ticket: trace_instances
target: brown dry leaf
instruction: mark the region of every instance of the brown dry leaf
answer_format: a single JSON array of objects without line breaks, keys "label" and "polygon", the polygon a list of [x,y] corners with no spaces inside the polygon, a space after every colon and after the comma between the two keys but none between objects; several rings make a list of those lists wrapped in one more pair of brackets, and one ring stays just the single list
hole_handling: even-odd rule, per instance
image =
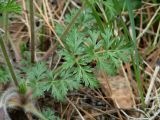
[{"label": "brown dry leaf", "polygon": [[[125,77],[118,75],[117,76],[111,77],[105,76],[107,77],[98,77],[98,78],[100,81],[102,88],[103,91],[106,96],[108,97],[110,96],[114,101],[115,102],[117,103],[119,108],[126,109],[131,108],[133,105],[132,96],[131,98],[130,90],[129,88],[126,80]],[[107,94],[110,93],[112,94]],[[109,83],[109,87],[108,85]]]}]

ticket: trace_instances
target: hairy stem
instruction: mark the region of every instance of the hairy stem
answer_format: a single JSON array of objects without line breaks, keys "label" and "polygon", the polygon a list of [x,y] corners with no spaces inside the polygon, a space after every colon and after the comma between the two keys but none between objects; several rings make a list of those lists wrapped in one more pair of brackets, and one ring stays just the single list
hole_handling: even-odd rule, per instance
[{"label": "hairy stem", "polygon": [[[15,85],[18,87],[19,86],[18,81],[16,77],[16,75],[14,71],[13,67],[11,63],[8,55],[7,52],[6,48],[1,35],[0,36],[0,44],[2,51],[3,54],[6,62],[9,69],[10,73]],[[8,14],[9,13],[5,12],[2,14],[4,15],[3,22],[3,27],[5,31],[4,35],[4,39],[8,46],[9,41],[8,40]]]},{"label": "hairy stem", "polygon": [[16,75],[14,71],[13,67],[10,61],[9,57],[7,53],[7,51],[1,36],[0,37],[0,44],[2,51],[3,54],[8,67],[13,80],[15,85],[18,87],[19,86],[18,81],[16,77]]},{"label": "hairy stem", "polygon": [[5,12],[3,14],[4,18],[3,16],[3,28],[5,32],[4,35],[4,39],[8,46],[9,41],[8,43],[8,14],[9,13]]},{"label": "hairy stem", "polygon": [[33,0],[28,1],[30,2],[30,8],[29,6],[30,16],[30,33],[31,31],[30,36],[31,38],[30,43],[31,57],[31,63],[34,63],[35,61],[35,40],[34,27],[34,15],[33,4]]}]

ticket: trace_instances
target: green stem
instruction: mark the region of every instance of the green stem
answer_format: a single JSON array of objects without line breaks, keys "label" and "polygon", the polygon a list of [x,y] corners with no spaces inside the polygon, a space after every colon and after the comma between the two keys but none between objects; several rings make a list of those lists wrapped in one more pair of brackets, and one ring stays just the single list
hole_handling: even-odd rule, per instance
[{"label": "green stem", "polygon": [[31,63],[34,63],[35,61],[35,36],[34,31],[35,33],[34,28],[34,15],[33,4],[33,0],[30,0],[30,6],[29,4],[30,8],[29,7],[30,15],[30,31],[31,39],[30,43],[31,57]]},{"label": "green stem", "polygon": [[9,41],[8,43],[8,13],[4,12],[3,15],[4,16],[3,19],[3,28],[5,32],[4,37],[4,39],[8,46]]},{"label": "green stem", "polygon": [[[9,69],[10,73],[15,85],[18,87],[19,86],[18,81],[15,74],[13,67],[11,63],[8,55],[7,52],[5,45],[2,39],[2,37],[0,34],[0,44],[3,54],[5,58],[5,60]],[[4,39],[8,46],[9,43],[8,38],[8,14],[9,13],[5,12],[2,14],[4,15],[3,22],[3,27],[5,32],[4,35]]]},{"label": "green stem", "polygon": [[2,39],[2,37],[0,34],[0,44],[2,51],[3,54],[8,67],[13,80],[15,85],[18,87],[19,86],[18,81],[15,74],[13,67],[10,61],[9,57],[7,53],[6,48]]},{"label": "green stem", "polygon": [[139,58],[137,46],[136,43],[137,45],[136,36],[135,25],[134,21],[134,17],[132,11],[132,7],[131,2],[130,0],[126,0],[127,6],[128,11],[131,23],[132,32],[133,36],[133,38],[132,38],[134,46],[134,50],[132,56],[133,63],[135,74],[135,75],[137,82],[138,87],[140,96],[143,106],[144,108],[145,106],[144,99],[143,88],[142,90],[142,85],[140,77],[140,73],[139,64],[140,66],[139,62]]}]

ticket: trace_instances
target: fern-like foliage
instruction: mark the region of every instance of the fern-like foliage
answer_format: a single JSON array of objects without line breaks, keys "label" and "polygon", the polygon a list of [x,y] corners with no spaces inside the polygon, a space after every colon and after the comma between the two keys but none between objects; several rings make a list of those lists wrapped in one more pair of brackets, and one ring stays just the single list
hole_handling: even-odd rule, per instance
[{"label": "fern-like foliage", "polygon": [[0,66],[0,85],[1,83],[5,84],[6,82],[10,81],[11,78],[9,74],[8,73],[7,69],[6,69],[2,66]]},{"label": "fern-like foliage", "polygon": [[20,4],[19,6],[16,2],[16,0],[0,0],[0,12],[5,12],[10,13],[14,12],[15,13],[20,13],[21,11],[21,9]]},{"label": "fern-like foliage", "polygon": [[[93,88],[97,88],[99,84],[98,80],[96,78],[95,71],[105,71],[107,74],[112,75],[116,74],[116,71],[119,66],[120,61],[126,62],[129,58],[129,54],[132,49],[132,45],[126,42],[125,38],[122,36],[115,36],[110,28],[105,28],[103,33],[98,26],[96,21],[94,18],[90,9],[85,9],[80,15],[78,19],[72,28],[62,40],[66,49],[59,47],[58,51],[58,55],[62,58],[60,63],[55,71],[49,70],[45,62],[39,62],[33,65],[29,62],[25,61],[22,61],[20,74],[18,76],[23,84],[22,89],[24,92],[25,90],[24,86],[26,85],[32,89],[34,97],[39,97],[43,96],[46,91],[51,93],[54,98],[58,100],[63,100],[69,91],[78,89],[82,86]],[[75,14],[75,12],[71,12],[67,17],[67,21],[64,21],[66,27],[68,25],[72,18]],[[57,34],[61,36],[64,26],[58,25],[57,24],[56,28]],[[82,22],[86,22],[83,25]],[[0,73],[1,76],[1,70]]]},{"label": "fern-like foliage", "polygon": [[46,88],[45,83],[45,79],[47,79],[47,75],[49,71],[48,71],[46,66],[45,63],[40,62],[40,63],[35,64],[34,66],[27,69],[26,73],[27,77],[26,76],[28,86],[31,87],[34,92],[33,91],[33,96],[36,97],[43,96],[44,94],[44,92]]},{"label": "fern-like foliage", "polygon": [[69,90],[78,89],[80,84],[77,82],[71,79],[70,78],[69,80],[67,75],[64,76],[67,76],[62,78],[59,74],[58,76],[52,71],[48,69],[44,62],[39,62],[34,65],[35,66],[30,66],[24,69],[21,70],[25,73],[26,73],[26,76],[25,76],[23,81],[25,81],[27,85],[27,86],[31,88],[33,92],[33,97],[39,97],[43,96],[45,91],[51,92],[51,93],[55,99],[60,100],[62,101],[65,97],[67,94]]},{"label": "fern-like foliage", "polygon": [[[66,38],[64,42],[67,47],[66,48],[66,49],[60,51],[59,54],[63,57],[64,61],[61,67],[62,67],[61,71],[65,72],[72,75],[72,79],[74,79],[78,81],[81,81],[85,86],[93,88],[97,86],[98,85],[96,81],[97,81],[93,73],[97,69],[106,71],[108,74],[112,75],[116,73],[116,69],[119,67],[120,61],[127,61],[128,59],[128,55],[131,49],[131,46],[128,42],[127,44],[123,38],[124,37],[115,37],[111,31],[112,30],[106,29],[105,33],[98,32],[94,30],[92,32],[91,30],[87,32],[78,32],[78,28],[73,28]],[[93,67],[89,65],[94,61],[96,62],[96,67]]]},{"label": "fern-like foliage", "polygon": [[85,38],[84,34],[78,33],[77,29],[75,28],[73,28],[69,34],[66,39],[65,44],[67,47],[67,49],[63,50],[62,49],[59,53],[63,58],[65,61],[62,65],[61,73],[62,72],[64,72],[71,75],[73,77],[69,79],[73,79],[80,83],[84,83],[85,86],[93,88],[97,86],[98,84],[98,83],[94,75],[93,74],[92,68],[89,66],[86,65],[91,61],[88,61],[86,58],[86,61],[84,57],[87,51],[85,51],[85,43],[84,45]]},{"label": "fern-like foliage", "polygon": [[57,117],[54,112],[54,111],[49,108],[46,108],[45,110],[44,108],[42,112],[45,117],[49,120],[61,120],[60,117]]},{"label": "fern-like foliage", "polygon": [[[112,75],[116,74],[116,71],[119,66],[121,61],[127,61],[129,57],[130,51],[132,50],[132,46],[130,43],[126,42],[125,38],[122,36],[115,36],[111,29],[107,28],[106,28],[104,32],[101,32],[98,27],[95,27],[96,23],[95,20],[93,20],[87,25],[90,27],[84,26],[84,29],[78,30],[82,27],[81,24],[76,22],[72,29],[63,40],[64,45],[65,44],[66,48],[59,51],[59,55],[62,57],[63,61],[64,61],[60,67],[61,78],[66,78],[77,82],[85,86],[92,88],[98,87],[98,82],[94,74],[94,71],[100,70],[105,71],[110,75]],[[94,17],[89,17],[87,18],[88,13],[90,13],[89,16],[92,14],[87,10],[82,13],[80,15],[78,20],[83,18],[87,21],[88,18],[92,18]],[[68,22],[68,20],[71,20],[71,15],[69,15],[67,19],[66,25]],[[91,65],[94,61],[96,65],[94,67]],[[60,28],[61,30],[62,26],[58,26],[57,29]],[[84,13],[86,12],[87,14]]]}]

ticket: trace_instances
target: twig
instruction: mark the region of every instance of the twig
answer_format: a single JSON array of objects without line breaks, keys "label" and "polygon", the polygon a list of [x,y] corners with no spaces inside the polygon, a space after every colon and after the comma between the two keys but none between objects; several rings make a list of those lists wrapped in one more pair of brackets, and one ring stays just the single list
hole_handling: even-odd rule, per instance
[{"label": "twig", "polygon": [[[147,33],[154,36],[155,34],[156,36],[156,33],[150,30],[147,30],[146,33]],[[135,29],[139,31],[139,33],[143,31],[145,29],[138,28],[140,27],[135,27]],[[160,37],[159,33],[158,36],[159,37]]]},{"label": "twig", "polygon": [[61,57],[60,55],[53,69],[54,71],[56,69],[61,59]]},{"label": "twig", "polygon": [[133,92],[128,78],[124,68],[122,64],[122,63],[121,61],[121,65],[123,73],[127,82],[127,84],[129,88],[130,92],[133,102],[135,108],[136,108],[136,104]]},{"label": "twig", "polygon": [[160,23],[159,21],[158,29],[153,43],[153,46],[156,46],[159,35],[160,31]]},{"label": "twig", "polygon": [[160,108],[158,111],[154,113],[154,115],[148,120],[154,120],[155,118],[156,117],[157,117],[160,112]]},{"label": "twig", "polygon": [[[153,76],[151,73],[145,70],[144,72],[151,77]],[[156,78],[156,79],[159,83],[160,81],[160,77],[159,79],[157,75]],[[144,68],[140,67],[141,70],[144,70],[142,69]]]},{"label": "twig", "polygon": [[54,29],[47,20],[48,19],[44,16],[42,11],[35,1],[34,0],[34,4],[37,9],[43,18],[47,25],[51,30],[54,34],[57,39],[57,40],[64,49],[65,47],[63,43],[57,34]]},{"label": "twig", "polygon": [[139,40],[144,34],[148,29],[152,23],[154,19],[157,15],[160,9],[160,6],[159,6],[155,13],[152,17],[151,19],[144,30],[140,33],[136,39]]},{"label": "twig", "polygon": [[51,21],[52,26],[54,26],[54,21],[51,19],[53,19],[53,16],[52,11],[50,7],[48,2],[50,1],[46,0],[45,0],[46,4],[46,7],[48,11],[49,20],[51,20],[50,23]]},{"label": "twig", "polygon": [[156,77],[160,69],[160,65],[158,65],[160,64],[156,65],[155,72],[154,70],[153,76],[151,80],[150,86],[149,86],[147,94],[145,100],[145,104],[148,104],[149,102],[150,95],[154,85],[154,83],[156,79]]},{"label": "twig", "polygon": [[79,115],[82,120],[86,120],[84,118],[77,108],[72,102],[73,101],[70,101],[66,96],[67,101],[73,106]]},{"label": "twig", "polygon": [[[69,23],[64,31],[59,39],[63,39],[70,30],[72,27],[72,26],[75,22],[80,14],[83,10],[84,9],[84,5],[83,5],[72,19],[70,23]],[[42,58],[43,60],[47,58],[53,51],[56,47],[57,46],[57,42],[53,45],[55,46],[51,46],[44,56]]]},{"label": "twig", "polygon": [[80,7],[81,6],[77,5],[77,3],[76,3],[72,0],[71,1],[71,2],[75,7],[79,9]]},{"label": "twig", "polygon": [[77,107],[82,111],[92,120],[96,120],[94,117],[82,108],[81,107]]},{"label": "twig", "polygon": [[[25,0],[22,0],[23,11],[25,12],[23,12],[24,14],[25,19],[24,22],[28,29],[29,37],[30,35],[31,31],[30,33],[29,21],[28,17],[26,11],[27,13],[27,10]],[[24,18],[20,18],[22,19]],[[22,20],[22,21],[23,21],[24,20]]]},{"label": "twig", "polygon": [[59,19],[59,21],[61,21],[67,9],[67,8],[69,5],[71,1],[72,0],[69,0],[67,1],[65,6]]}]

